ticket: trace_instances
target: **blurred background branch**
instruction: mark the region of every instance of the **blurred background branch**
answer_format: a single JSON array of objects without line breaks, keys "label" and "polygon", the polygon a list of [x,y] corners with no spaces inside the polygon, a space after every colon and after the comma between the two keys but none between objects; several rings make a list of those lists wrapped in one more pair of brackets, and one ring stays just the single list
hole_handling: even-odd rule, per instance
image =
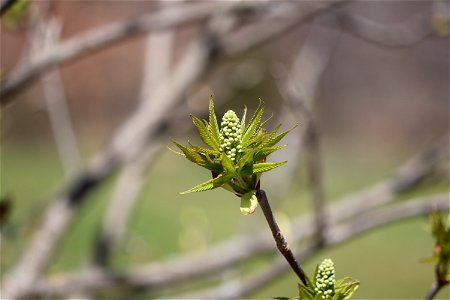
[{"label": "blurred background branch", "polygon": [[[49,281],[38,283],[34,292],[38,295],[53,296],[64,294],[67,290],[76,289],[88,290],[101,287],[111,286],[117,283],[127,285],[131,288],[139,288],[160,289],[187,281],[210,275],[256,256],[275,251],[273,242],[264,232],[253,232],[242,235],[238,235],[211,248],[208,252],[195,256],[190,255],[173,258],[165,262],[161,262],[139,267],[116,277],[99,273],[95,270],[89,270],[69,275],[57,276]],[[411,178],[420,178],[424,179],[433,174],[439,164],[446,161],[447,147],[445,143],[438,143],[440,147],[433,147],[412,158],[395,170],[392,177],[351,195],[345,195],[327,208],[329,219],[329,230],[336,230],[336,225],[348,220],[352,221],[361,214],[394,201],[399,193],[415,187],[420,182]],[[314,223],[314,215],[300,216],[292,222],[292,236],[293,242],[298,243],[315,234],[315,227],[310,225]],[[403,189],[380,189],[379,186],[398,186],[403,185]],[[317,247],[310,244],[311,250]],[[286,262],[283,270],[287,270]],[[326,234],[328,240],[332,238]],[[440,194],[439,199],[444,198]]]},{"label": "blurred background branch", "polygon": [[[356,219],[343,224],[330,224],[326,230],[326,237],[319,249],[326,247],[334,246],[348,241],[368,231],[376,229],[379,227],[391,225],[391,223],[402,221],[402,220],[420,215],[426,215],[433,211],[444,211],[449,209],[448,195],[445,194],[441,195],[417,199],[410,199],[408,202],[395,204],[389,207],[365,214],[360,215]],[[186,299],[208,299],[212,298],[223,299],[238,299],[247,297],[263,286],[271,282],[278,277],[290,270],[282,259],[277,258],[270,266],[256,272],[255,275],[245,278],[237,288],[230,290],[214,289],[194,294],[186,294],[179,297]],[[304,260],[317,253],[317,248],[313,243],[301,249],[295,254],[299,259]]]},{"label": "blurred background branch", "polygon": [[[106,10],[99,2],[84,10],[76,3],[47,1],[51,4],[51,14],[44,2],[31,2],[25,29],[34,22],[32,12],[41,13],[40,26],[32,26],[28,38],[20,26],[12,32],[2,16],[1,104],[2,108],[2,178],[2,197],[10,190],[18,194],[11,220],[20,220],[20,242],[7,240],[13,235],[1,227],[2,246],[20,245],[21,255],[8,255],[7,273],[2,276],[2,295],[12,298],[80,297],[89,298],[177,296],[207,298],[233,298],[252,297],[287,271],[287,262],[273,258],[275,248],[267,230],[260,230],[261,215],[254,217],[251,225],[226,214],[233,203],[217,192],[185,201],[175,197],[176,191],[200,175],[160,151],[169,142],[169,136],[186,136],[192,129],[187,113],[207,116],[206,100],[214,93],[218,111],[246,105],[252,110],[258,97],[262,97],[269,110],[286,125],[300,124],[289,136],[290,141],[280,160],[289,160],[289,165],[272,176],[263,177],[264,189],[277,198],[270,204],[298,259],[303,260],[385,224],[428,213],[433,206],[448,211],[448,186],[441,188],[442,181],[448,182],[448,137],[434,143],[433,139],[448,132],[448,70],[441,68],[448,65],[448,2],[368,4],[339,1],[300,2],[245,1],[146,3],[113,3]],[[43,126],[35,122],[41,105],[41,100],[50,117],[49,125],[66,179],[56,176],[53,183],[61,187],[52,200],[39,202],[43,211],[40,224],[29,219],[36,211],[35,203],[53,188],[39,183],[44,174],[55,169],[39,158],[39,147],[49,148],[38,133],[36,140],[29,138]],[[83,227],[88,259],[69,259],[75,266],[67,271],[59,259],[75,231]],[[426,149],[390,172],[376,175],[380,162],[387,171],[420,148]],[[13,1],[1,2],[0,13],[6,17]],[[102,17],[113,11],[120,17],[106,23]],[[70,16],[83,15],[85,22],[70,23]],[[359,163],[365,167],[355,171],[348,166]],[[218,222],[222,235],[212,232]],[[88,142],[98,149],[86,151]],[[82,156],[90,159],[82,169]],[[71,256],[84,246],[76,245]],[[348,189],[339,192],[339,182]],[[41,78],[39,89],[32,84]],[[32,211],[27,218],[21,209]],[[105,121],[105,132],[98,128]],[[84,221],[93,215],[96,221]],[[26,225],[32,228],[22,235]]]}]

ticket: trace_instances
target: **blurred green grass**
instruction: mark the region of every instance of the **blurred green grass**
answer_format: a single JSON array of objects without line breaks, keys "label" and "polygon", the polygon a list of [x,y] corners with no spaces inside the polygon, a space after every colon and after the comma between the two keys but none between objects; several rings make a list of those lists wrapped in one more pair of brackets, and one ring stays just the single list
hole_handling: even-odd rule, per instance
[{"label": "blurred green grass", "polygon": [[[181,196],[177,193],[209,178],[209,173],[164,150],[148,174],[147,181],[130,224],[128,237],[116,256],[115,265],[120,268],[159,260],[187,251],[204,251],[206,247],[234,234],[267,227],[260,211],[249,217],[242,216],[239,212],[239,199],[222,190]],[[351,276],[362,281],[356,299],[422,299],[433,280],[432,267],[418,261],[431,253],[432,240],[427,231],[427,218],[419,217],[404,222],[387,226],[368,233],[342,245],[322,251],[305,263],[307,271],[311,274],[316,264],[326,257],[332,258],[336,264],[338,276]],[[26,239],[38,224],[40,216],[64,176],[54,150],[47,146],[34,147],[6,143],[2,145],[1,160],[1,195],[10,194],[14,200],[13,213],[2,244],[2,273],[16,261]],[[351,153],[331,147],[326,147],[324,166],[327,197],[333,199],[355,189],[362,188],[390,174],[392,167],[402,162],[401,155],[388,156]],[[78,269],[89,265],[95,240],[114,180],[114,176],[88,197],[64,238],[50,268],[49,273]],[[276,210],[285,214],[288,219],[310,209],[302,171],[298,171],[298,180],[283,200],[275,203]],[[272,298],[278,296],[293,296],[296,292],[296,280],[294,274],[289,273],[256,293],[251,298]],[[409,196],[448,191],[448,182],[424,187]],[[270,263],[272,257],[265,257],[252,264],[251,269]],[[448,289],[440,292],[440,299],[447,299]]]}]

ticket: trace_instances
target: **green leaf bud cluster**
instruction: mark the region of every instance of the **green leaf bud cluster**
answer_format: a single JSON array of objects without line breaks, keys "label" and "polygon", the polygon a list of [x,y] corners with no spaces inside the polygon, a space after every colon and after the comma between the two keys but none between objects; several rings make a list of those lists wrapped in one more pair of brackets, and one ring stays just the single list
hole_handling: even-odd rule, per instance
[{"label": "green leaf bud cluster", "polygon": [[322,299],[330,299],[334,294],[335,278],[335,274],[334,265],[331,259],[324,259],[318,268],[317,277],[316,275],[315,282],[316,286],[315,290],[318,294],[322,294]]},{"label": "green leaf bud cluster", "polygon": [[432,263],[435,265],[435,272],[436,280],[450,285],[450,214],[445,217],[445,214],[441,215],[438,211],[433,211],[430,215],[431,234],[432,234],[435,240],[433,250],[433,255],[430,257],[422,259],[422,261]]},{"label": "green leaf bud cluster", "polygon": [[233,193],[241,198],[241,211],[244,215],[253,213],[258,204],[255,194],[259,186],[261,174],[285,164],[287,161],[277,162],[265,162],[268,155],[284,147],[286,145],[277,145],[286,134],[290,132],[293,128],[280,133],[278,131],[282,124],[277,125],[272,131],[268,132],[264,127],[270,118],[261,122],[264,111],[264,107],[260,104],[247,123],[246,118],[246,107],[240,120],[233,110],[229,110],[223,115],[220,127],[214,110],[214,104],[211,96],[209,106],[209,121],[202,120],[191,114],[192,120],[202,140],[209,148],[205,148],[188,143],[187,147],[174,141],[174,143],[182,152],[173,151],[198,165],[211,171],[212,179],[202,183],[182,193],[183,194],[210,190],[221,187]]},{"label": "green leaf bud cluster", "polygon": [[299,295],[298,297],[290,298],[288,299],[303,300],[339,300],[350,299],[359,287],[359,282],[352,278],[348,277],[341,278],[337,280],[335,278],[335,269],[333,261],[330,259],[325,259],[317,266],[313,280],[306,276],[306,285],[299,283],[298,287]]},{"label": "green leaf bud cluster", "polygon": [[220,142],[219,151],[225,153],[234,163],[236,160],[236,156],[241,154],[243,152],[241,143],[242,135],[242,131],[240,121],[236,114],[233,110],[228,110],[223,116],[221,124],[220,137]]}]

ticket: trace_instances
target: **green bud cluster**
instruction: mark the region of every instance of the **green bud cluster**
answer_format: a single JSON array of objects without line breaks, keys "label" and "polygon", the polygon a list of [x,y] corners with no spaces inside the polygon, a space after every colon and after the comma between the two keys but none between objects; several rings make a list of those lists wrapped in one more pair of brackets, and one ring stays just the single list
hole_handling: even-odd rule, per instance
[{"label": "green bud cluster", "polygon": [[322,294],[322,299],[330,299],[334,295],[335,281],[335,274],[334,265],[331,259],[324,259],[320,265],[319,265],[317,274],[315,282],[316,286],[315,290],[317,294]]},{"label": "green bud cluster", "polygon": [[219,151],[224,152],[233,162],[236,161],[236,156],[243,152],[241,143],[242,135],[241,125],[239,119],[236,114],[233,110],[228,110],[223,116],[221,124],[220,137],[220,142]]}]

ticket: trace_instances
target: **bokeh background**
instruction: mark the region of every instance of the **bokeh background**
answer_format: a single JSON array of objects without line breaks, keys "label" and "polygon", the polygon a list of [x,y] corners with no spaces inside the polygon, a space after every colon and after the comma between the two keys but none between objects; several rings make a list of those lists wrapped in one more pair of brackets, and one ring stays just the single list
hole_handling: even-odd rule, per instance
[{"label": "bokeh background", "polygon": [[[412,155],[449,133],[449,47],[448,32],[431,29],[431,33],[408,45],[397,47],[374,43],[318,19],[311,20],[264,44],[239,56],[219,60],[207,75],[186,90],[183,103],[187,111],[198,115],[205,112],[210,93],[217,99],[217,116],[232,108],[240,115],[245,105],[253,112],[260,98],[265,102],[267,114],[274,113],[274,122],[282,121],[284,129],[299,124],[286,141],[296,147],[298,131],[304,121],[288,114],[281,120],[276,115],[282,115],[282,98],[273,77],[274,65],[290,67],[314,26],[322,26],[323,30],[339,32],[331,57],[318,83],[313,110],[320,129],[324,190],[327,204],[347,194],[364,188],[392,174],[392,170]],[[267,228],[261,210],[250,216],[240,215],[238,198],[223,190],[181,196],[177,193],[209,178],[208,172],[173,154],[164,146],[171,146],[171,137],[183,143],[195,136],[193,125],[188,133],[172,132],[162,138],[162,146],[148,171],[124,239],[114,254],[113,265],[119,270],[188,253],[200,254],[216,243],[237,234]],[[10,215],[2,233],[1,266],[3,276],[15,265],[42,217],[43,213],[65,181],[66,173],[57,150],[42,85],[36,81],[22,90],[1,112],[1,195],[10,197],[12,202]],[[144,70],[144,60],[147,40],[144,33],[59,66],[60,76],[81,159],[77,168],[81,169],[89,163],[94,155],[106,147],[120,126],[138,106]],[[335,261],[338,277],[351,276],[362,281],[356,299],[421,299],[433,281],[432,267],[419,261],[431,253],[433,242],[428,229],[426,217],[417,217],[368,232],[341,245],[320,251],[305,262],[306,269],[311,275],[317,263],[328,256]],[[117,177],[116,173],[90,194],[77,213],[52,260],[47,274],[78,270],[91,265],[95,241]],[[60,39],[64,40],[112,22],[132,18],[161,9],[157,1],[53,1],[52,13],[62,23]],[[288,173],[279,168],[263,176],[262,180],[283,229],[288,232],[292,218],[312,210],[303,160],[300,153],[293,161]],[[430,11],[429,1],[373,1],[347,4],[338,8],[386,25],[399,23]],[[31,2],[26,17],[18,23],[1,22],[1,72],[6,77],[22,59],[29,44],[30,29],[26,25],[34,11],[43,10],[44,4]],[[273,255],[266,255],[238,266],[210,282],[156,292],[146,291],[133,295],[138,299],[157,297],[177,298],[179,294],[232,278],[237,285],[239,274],[246,274],[273,261]],[[296,276],[289,272],[256,292],[248,298],[268,298],[296,295]],[[172,47],[172,64],[176,63],[186,50],[188,42],[199,33],[199,24],[177,26]],[[421,185],[400,199],[449,191],[448,177],[444,176]],[[174,113],[166,118],[172,121],[186,121],[190,116]],[[439,294],[442,300],[449,293],[448,288]],[[283,159],[285,149],[277,157]]]}]

